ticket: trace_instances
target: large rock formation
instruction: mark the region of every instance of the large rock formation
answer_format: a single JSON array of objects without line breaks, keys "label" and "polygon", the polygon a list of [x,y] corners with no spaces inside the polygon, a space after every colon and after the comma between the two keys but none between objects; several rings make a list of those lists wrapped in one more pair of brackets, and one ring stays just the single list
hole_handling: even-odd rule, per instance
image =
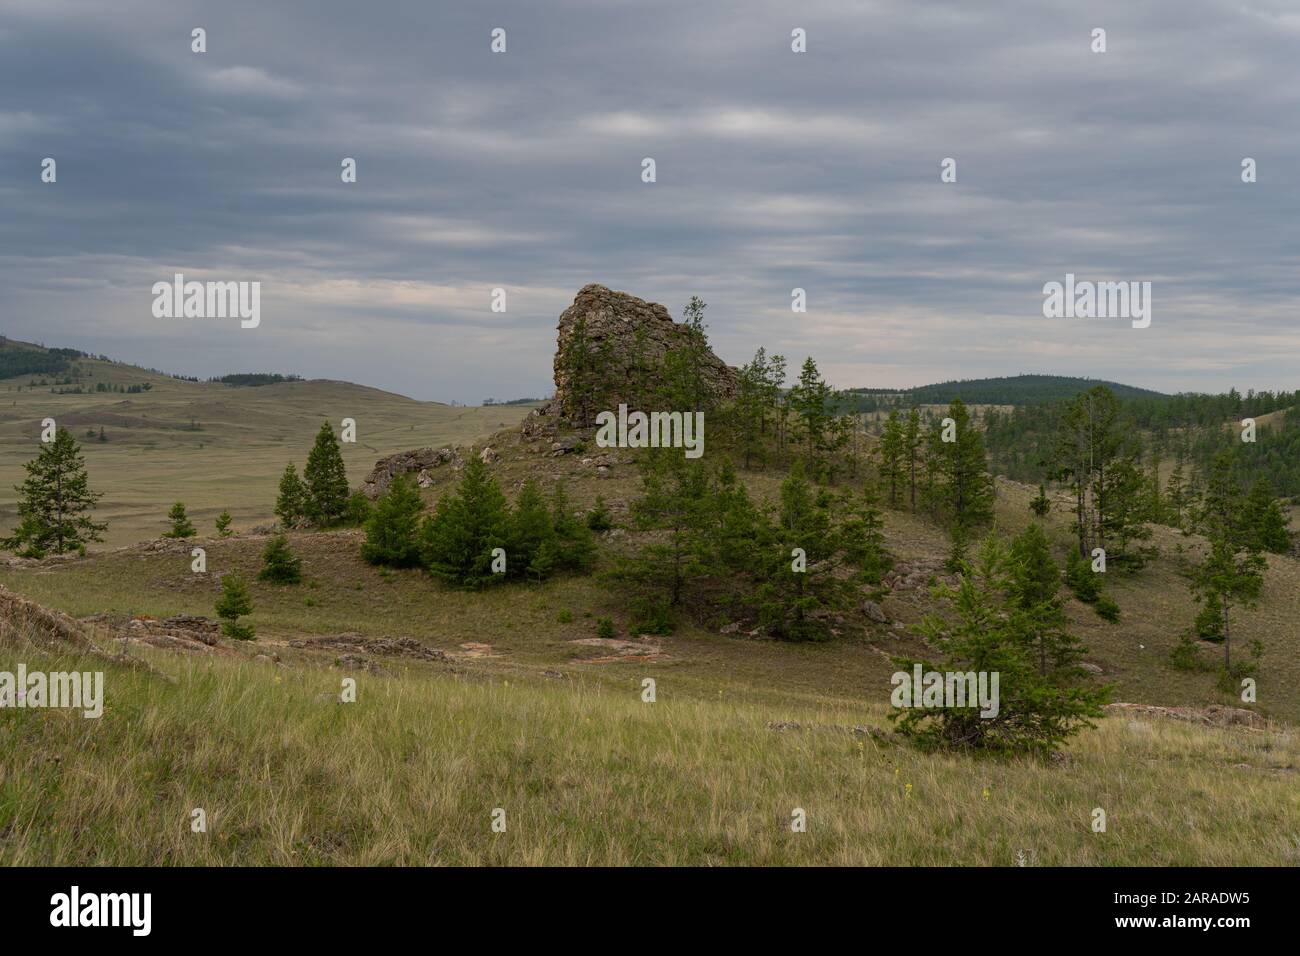
[{"label": "large rock formation", "polygon": [[[601,384],[600,405],[612,411],[621,401],[636,409],[651,389],[655,372],[669,352],[690,344],[689,330],[685,325],[674,322],[665,307],[598,284],[588,284],[578,292],[572,305],[561,314],[558,325],[557,348],[554,362],[555,398],[550,411],[580,426],[590,424],[592,396],[582,394],[585,385],[573,381],[573,371],[565,356],[580,328],[587,350],[598,367],[598,378]],[[702,372],[705,386],[715,399],[732,399],[738,391],[738,372],[706,349]]]}]

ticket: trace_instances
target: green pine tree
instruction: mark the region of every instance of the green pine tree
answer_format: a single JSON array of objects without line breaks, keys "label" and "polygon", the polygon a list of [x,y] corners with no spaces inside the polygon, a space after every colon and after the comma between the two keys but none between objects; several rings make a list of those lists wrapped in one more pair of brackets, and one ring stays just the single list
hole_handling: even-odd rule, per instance
[{"label": "green pine tree", "polygon": [[1252,485],[1244,505],[1243,520],[1246,542],[1252,550],[1281,554],[1287,554],[1291,546],[1291,535],[1287,517],[1280,503],[1274,496],[1268,477],[1260,475]]},{"label": "green pine tree", "polygon": [[365,523],[366,539],[362,544],[361,553],[363,560],[373,565],[401,568],[417,566],[420,562],[419,526],[423,503],[417,486],[407,475],[397,475],[376,502],[369,518]]},{"label": "green pine tree", "polygon": [[598,495],[593,506],[586,516],[586,523],[589,529],[594,532],[608,531],[614,527],[612,515],[603,497]]},{"label": "green pine tree", "polygon": [[1231,656],[1231,612],[1234,607],[1254,607],[1261,592],[1267,563],[1255,547],[1254,535],[1247,522],[1247,502],[1233,474],[1231,452],[1224,451],[1216,456],[1206,489],[1203,505],[1198,518],[1198,527],[1208,540],[1208,551],[1189,573],[1192,592],[1200,608],[1195,625],[1203,637],[1223,642],[1224,647],[1224,674],[1234,674]]},{"label": "green pine tree", "polygon": [[1040,676],[1060,679],[1078,676],[1077,664],[1081,656],[1081,643],[1067,630],[1065,614],[1059,594],[1062,578],[1061,571],[1052,555],[1050,543],[1041,525],[1033,523],[1012,541],[1007,552],[1015,607],[1024,615],[1025,636],[1038,662]]},{"label": "green pine tree", "polygon": [[1074,683],[1069,667],[1060,671],[1049,664],[1045,675],[1034,661],[1033,618],[1019,603],[1022,592],[1016,586],[1007,549],[992,536],[984,541],[972,563],[960,574],[956,587],[941,587],[938,592],[948,606],[948,614],[928,617],[922,627],[930,643],[943,655],[941,664],[900,658],[897,663],[909,676],[915,663],[930,671],[999,675],[997,714],[981,714],[979,703],[967,701],[965,706],[943,707],[908,706],[889,714],[899,731],[924,745],[1008,753],[1023,752],[1048,753],[1101,715],[1108,690]]},{"label": "green pine tree", "polygon": [[296,466],[291,463],[286,466],[279,483],[277,500],[274,511],[283,526],[287,528],[295,527],[306,515],[306,490],[297,472]]},{"label": "green pine tree", "polygon": [[[991,521],[993,510],[993,481],[987,470],[987,458],[982,437],[972,421],[965,405],[960,399],[953,399],[946,417],[951,420],[951,426],[945,426],[943,422],[937,424],[939,440],[932,445],[937,455],[938,492],[944,512],[954,524],[966,529],[974,528]],[[952,437],[951,441],[944,441],[945,435]]]},{"label": "green pine tree", "polygon": [[538,580],[545,576],[555,564],[555,532],[550,511],[535,479],[530,478],[525,481],[517,499],[511,522],[510,544],[508,551],[512,565],[510,570],[517,576],[528,575]]},{"label": "green pine tree", "polygon": [[887,419],[878,446],[880,480],[888,487],[890,507],[897,506],[899,488],[907,475],[907,436],[897,409],[892,409]]},{"label": "green pine tree", "polygon": [[232,517],[228,510],[223,510],[217,517],[214,522],[215,528],[220,538],[230,537],[233,533],[230,528]]},{"label": "green pine tree", "polygon": [[686,459],[674,450],[653,449],[641,459],[643,489],[641,497],[631,504],[631,514],[638,532],[659,532],[633,553],[621,555],[612,574],[613,579],[630,584],[670,607],[682,605],[691,584],[706,575],[709,569],[708,556],[712,553],[707,536],[710,512],[713,505],[710,477],[701,459]]},{"label": "green pine tree", "polygon": [[301,560],[292,550],[285,535],[277,535],[269,541],[262,554],[263,566],[258,574],[259,579],[279,584],[298,584],[301,580]]},{"label": "green pine tree", "polygon": [[554,537],[546,543],[548,565],[546,569],[552,568],[586,572],[591,569],[595,556],[595,545],[594,536],[587,522],[580,518],[570,503],[563,482],[556,484],[551,501],[551,523],[554,530]]},{"label": "green pine tree", "polygon": [[1029,506],[1031,511],[1040,519],[1045,518],[1051,509],[1051,501],[1046,495],[1044,485],[1040,483],[1037,497],[1032,499]]},{"label": "green pine tree", "polygon": [[306,514],[316,525],[327,526],[339,522],[346,515],[349,493],[346,472],[339,443],[329,422],[324,422],[319,430],[303,471],[303,479],[306,491]]},{"label": "green pine tree", "polygon": [[[505,576],[492,573],[493,549],[509,547],[510,515],[506,499],[486,466],[478,457],[470,456],[456,491],[442,495],[431,516],[426,517],[421,528],[421,553],[423,562],[431,574],[459,586],[476,589],[501,580]],[[507,572],[511,568],[507,552]]]},{"label": "green pine tree", "polygon": [[789,402],[796,415],[796,420],[808,463],[816,470],[822,454],[828,447],[828,434],[833,416],[831,408],[832,389],[822,378],[814,358],[808,357],[802,366],[798,382],[790,391]]},{"label": "green pine tree", "polygon": [[918,471],[921,464],[923,452],[923,436],[919,410],[913,407],[909,412],[903,434],[903,444],[910,498],[910,510],[914,513],[917,508],[918,486]]},{"label": "green pine tree", "polygon": [[58,554],[82,548],[89,542],[102,540],[106,524],[94,522],[89,513],[102,495],[90,491],[84,459],[77,443],[67,429],[58,426],[53,441],[43,444],[37,457],[25,464],[27,478],[15,489],[18,493],[17,510],[19,523],[12,536],[4,540],[3,546],[24,556],[39,557],[51,551]]},{"label": "green pine tree", "polygon": [[234,572],[223,576],[221,583],[221,594],[215,605],[215,612],[223,620],[222,629],[227,636],[241,640],[252,640],[256,634],[251,626],[238,624],[238,618],[252,613],[253,607],[245,581]]},{"label": "green pine tree", "polygon": [[171,528],[162,535],[166,538],[181,539],[192,537],[196,534],[196,529],[188,518],[184,504],[176,501],[169,511],[167,517],[171,524]]}]

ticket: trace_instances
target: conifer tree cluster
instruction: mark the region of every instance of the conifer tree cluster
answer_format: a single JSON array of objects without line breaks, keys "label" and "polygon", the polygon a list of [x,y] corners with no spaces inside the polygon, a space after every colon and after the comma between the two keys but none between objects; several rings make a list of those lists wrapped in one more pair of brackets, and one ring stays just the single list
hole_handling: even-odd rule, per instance
[{"label": "conifer tree cluster", "polygon": [[643,492],[631,507],[637,529],[647,534],[643,545],[620,556],[609,577],[633,589],[646,624],[659,625],[667,614],[682,612],[706,618],[725,610],[727,615],[744,617],[780,639],[819,640],[832,636],[837,622],[849,612],[860,584],[877,584],[889,567],[878,507],[870,493],[835,493],[808,480],[802,462],[796,461],[780,489],[779,504],[765,509],[753,501],[726,458],[716,468],[667,450],[649,454],[642,461]]},{"label": "conifer tree cluster", "polygon": [[1140,464],[1141,446],[1137,436],[1121,416],[1115,393],[1100,384],[1077,397],[1063,412],[1056,436],[1054,477],[1069,484],[1075,500],[1075,537],[1080,557],[1089,557],[1095,547],[1106,550],[1108,564],[1134,568],[1141,567],[1152,553],[1137,544],[1152,537],[1146,522],[1152,517],[1144,493],[1147,484]]},{"label": "conifer tree cluster", "polygon": [[418,490],[406,476],[397,476],[377,502],[367,524],[362,556],[368,563],[393,567],[423,567],[432,575],[454,585],[474,589],[512,579],[541,580],[557,570],[589,571],[595,554],[593,532],[572,507],[562,485],[558,485],[547,500],[535,480],[526,481],[512,509],[483,461],[471,456],[456,488],[441,497],[431,514],[425,515]]},{"label": "conifer tree cluster", "polygon": [[286,528],[309,524],[319,527],[329,527],[357,520],[349,494],[346,470],[337,436],[329,422],[324,422],[319,430],[301,476],[293,464],[287,465],[279,484],[275,513]]}]

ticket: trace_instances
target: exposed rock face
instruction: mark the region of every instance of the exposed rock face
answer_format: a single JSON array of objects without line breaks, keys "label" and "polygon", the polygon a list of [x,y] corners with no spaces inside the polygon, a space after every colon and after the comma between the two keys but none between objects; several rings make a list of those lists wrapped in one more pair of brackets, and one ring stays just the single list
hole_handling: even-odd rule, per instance
[{"label": "exposed rock face", "polygon": [[421,487],[428,487],[432,482],[427,470],[450,463],[455,468],[463,467],[464,461],[460,448],[448,446],[439,449],[425,448],[395,454],[379,460],[362,484],[362,490],[369,498],[373,499],[384,493],[395,476],[415,473],[417,484]]},{"label": "exposed rock face", "polygon": [[[668,353],[690,342],[687,326],[674,322],[665,307],[594,283],[583,287],[559,319],[554,372],[556,392],[550,411],[579,426],[592,425],[589,404],[580,400],[563,357],[580,325],[590,351],[600,363],[599,377],[605,390],[600,399],[612,411],[620,402],[636,409],[650,382],[643,380],[659,366]],[[738,372],[709,351],[705,355],[704,381],[710,393],[718,399],[732,399],[738,391]]]}]

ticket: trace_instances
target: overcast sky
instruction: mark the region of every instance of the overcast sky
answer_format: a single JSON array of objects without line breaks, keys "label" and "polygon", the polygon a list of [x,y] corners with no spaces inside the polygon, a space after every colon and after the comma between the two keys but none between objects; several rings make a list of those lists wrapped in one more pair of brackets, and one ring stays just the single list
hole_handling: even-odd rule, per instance
[{"label": "overcast sky", "polygon": [[[266,370],[356,381],[427,399],[470,401],[549,393],[556,320],[581,285],[595,281],[666,305],[676,318],[692,293],[704,297],[714,350],[737,365],[761,344],[798,362],[811,353],[835,386],[897,386],[1023,372],[1091,375],[1170,391],[1300,387],[1300,10],[1292,0],[942,2],[619,0],[492,2],[286,0],[0,0],[0,332],[196,376]],[[1070,272],[1082,279],[1152,282],[1152,326],[1135,330],[1127,319],[1044,319],[1042,286]],[[262,282],[261,327],[220,319],[155,319],[151,286],[181,271],[188,279]],[[791,288],[807,289],[808,314],[790,312]],[[358,160],[358,183],[340,182],[342,157]],[[57,159],[57,184],[40,183],[42,158]],[[507,313],[489,311],[494,286],[507,289]],[[957,183],[939,182],[944,157],[957,159]],[[1258,161],[1258,183],[1241,182],[1242,158]],[[192,28],[207,29],[207,53],[191,53]],[[641,182],[642,158],[655,158],[658,182]],[[791,52],[793,28],[807,30],[807,53]],[[1107,53],[1090,51],[1095,27],[1106,29]],[[495,27],[506,29],[506,53],[490,52]]]}]

